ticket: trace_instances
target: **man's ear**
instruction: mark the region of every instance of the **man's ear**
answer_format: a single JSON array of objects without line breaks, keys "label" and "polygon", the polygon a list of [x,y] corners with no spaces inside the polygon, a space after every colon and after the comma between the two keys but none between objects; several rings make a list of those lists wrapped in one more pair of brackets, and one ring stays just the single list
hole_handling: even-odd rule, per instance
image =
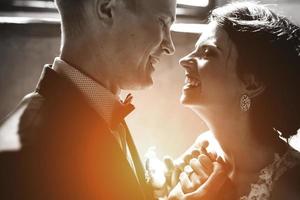
[{"label": "man's ear", "polygon": [[107,23],[111,22],[113,15],[113,9],[115,5],[116,1],[114,0],[97,0],[96,9],[97,7],[97,14],[99,18],[100,19],[105,22]]},{"label": "man's ear", "polygon": [[264,83],[260,81],[252,74],[246,74],[248,75],[244,75],[243,77],[244,93],[246,94],[251,98],[253,98],[261,94],[265,91],[266,87]]}]

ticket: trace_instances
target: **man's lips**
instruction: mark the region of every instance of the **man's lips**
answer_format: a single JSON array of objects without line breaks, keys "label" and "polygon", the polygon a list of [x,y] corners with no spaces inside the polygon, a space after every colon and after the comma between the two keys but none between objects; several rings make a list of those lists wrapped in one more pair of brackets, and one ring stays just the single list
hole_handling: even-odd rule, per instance
[{"label": "man's lips", "polygon": [[151,64],[154,65],[158,64],[160,62],[160,58],[157,56],[150,55],[149,58]]}]

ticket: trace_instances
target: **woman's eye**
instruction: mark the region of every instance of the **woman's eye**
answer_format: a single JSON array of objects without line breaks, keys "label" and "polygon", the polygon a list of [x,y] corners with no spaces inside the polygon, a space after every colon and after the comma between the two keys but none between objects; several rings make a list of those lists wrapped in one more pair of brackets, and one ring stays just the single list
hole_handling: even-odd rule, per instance
[{"label": "woman's eye", "polygon": [[213,50],[212,50],[208,48],[204,48],[203,53],[203,57],[207,58],[211,57],[215,55]]}]

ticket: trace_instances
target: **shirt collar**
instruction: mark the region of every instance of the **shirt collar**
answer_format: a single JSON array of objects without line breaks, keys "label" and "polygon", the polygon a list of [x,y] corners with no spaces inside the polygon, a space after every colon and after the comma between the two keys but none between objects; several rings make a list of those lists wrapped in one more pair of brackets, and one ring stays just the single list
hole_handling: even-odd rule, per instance
[{"label": "shirt collar", "polygon": [[97,82],[81,72],[77,69],[61,59],[62,58],[55,58],[52,68],[59,74],[70,81],[83,95],[92,108],[103,118],[110,127],[110,128],[114,129],[130,112],[134,110],[134,106],[131,103],[132,98],[131,94],[127,95],[126,99],[123,101],[120,100],[119,96],[117,96]]}]

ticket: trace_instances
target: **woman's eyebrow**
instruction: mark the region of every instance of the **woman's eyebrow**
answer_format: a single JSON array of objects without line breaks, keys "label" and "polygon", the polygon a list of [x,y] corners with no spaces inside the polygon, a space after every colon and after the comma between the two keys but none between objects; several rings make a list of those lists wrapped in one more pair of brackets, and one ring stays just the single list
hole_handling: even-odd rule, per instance
[{"label": "woman's eyebrow", "polygon": [[[210,36],[210,37],[204,39],[206,40],[200,40],[200,39],[196,42],[195,47],[201,46],[202,45],[207,41],[212,40],[210,39],[214,39],[214,36]],[[214,46],[213,44],[212,46]]]},{"label": "woman's eyebrow", "polygon": [[200,47],[212,47],[218,50],[223,53],[223,49],[218,46],[219,45],[213,44],[215,45],[211,44],[207,44],[204,42],[197,42],[195,45],[195,49],[199,48]]}]

